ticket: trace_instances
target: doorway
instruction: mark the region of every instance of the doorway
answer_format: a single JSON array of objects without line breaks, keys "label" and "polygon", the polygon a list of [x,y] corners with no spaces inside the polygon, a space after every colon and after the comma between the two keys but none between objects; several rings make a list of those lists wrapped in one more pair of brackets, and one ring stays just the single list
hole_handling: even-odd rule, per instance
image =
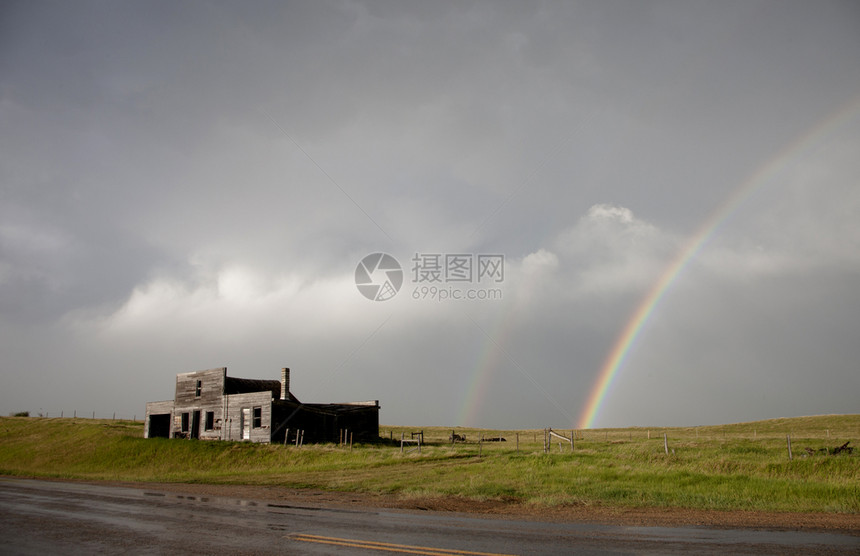
[{"label": "doorway", "polygon": [[251,428],[251,408],[244,408],[242,411],[242,440],[250,440],[251,436],[250,434]]},{"label": "doorway", "polygon": [[170,427],[172,415],[170,414],[155,414],[149,416],[149,423],[148,438],[154,438],[158,437],[165,438],[169,438],[170,434]]},{"label": "doorway", "polygon": [[199,439],[200,419],[200,410],[194,410],[192,416],[192,420],[190,434],[190,439]]}]

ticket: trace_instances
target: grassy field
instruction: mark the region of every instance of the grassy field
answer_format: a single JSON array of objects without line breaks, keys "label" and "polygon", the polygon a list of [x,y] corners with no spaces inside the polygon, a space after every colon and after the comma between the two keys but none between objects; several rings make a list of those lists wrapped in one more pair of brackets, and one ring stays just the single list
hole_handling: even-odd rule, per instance
[{"label": "grassy field", "polygon": [[[273,485],[374,493],[393,493],[403,497],[460,496],[475,499],[501,499],[531,504],[554,505],[560,504],[677,507],[708,509],[860,513],[860,449],[853,454],[828,455],[818,450],[860,439],[860,414],[795,418],[696,428],[640,428],[576,431],[574,449],[554,438],[549,453],[544,452],[543,431],[495,431],[455,428],[468,442],[450,445],[451,428],[425,427],[422,451],[401,454],[399,440],[402,432],[408,439],[418,428],[382,427],[379,434],[386,440],[377,444],[284,446],[142,438],[142,423],[83,419],[0,418],[0,475],[104,480]],[[506,438],[505,442],[478,442],[480,436]],[[790,433],[793,459],[789,461],[786,437]]]}]

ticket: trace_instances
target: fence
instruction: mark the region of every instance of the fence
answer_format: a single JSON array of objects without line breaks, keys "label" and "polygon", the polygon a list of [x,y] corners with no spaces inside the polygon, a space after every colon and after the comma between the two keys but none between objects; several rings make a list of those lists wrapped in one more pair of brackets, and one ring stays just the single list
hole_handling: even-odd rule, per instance
[{"label": "fence", "polygon": [[[123,412],[99,413],[95,411],[89,411],[83,412],[76,410],[69,412],[63,410],[52,412],[40,411],[38,412],[31,412],[27,411],[21,412],[13,412],[8,416],[22,416],[38,418],[62,418],[81,419],[102,420],[121,421],[144,422],[144,413],[138,414],[131,414]],[[139,415],[142,419],[136,419]]]},{"label": "fence", "polygon": [[732,450],[760,450],[765,448],[775,455],[778,443],[782,443],[783,458],[794,460],[816,454],[833,453],[850,453],[852,439],[860,438],[860,420],[841,428],[789,427],[720,426],[653,429],[643,428],[586,430],[568,429],[516,430],[494,431],[475,429],[433,427],[419,431],[403,427],[386,427],[380,430],[380,438],[393,441],[395,435],[400,436],[401,453],[407,453],[405,444],[420,442],[421,447],[432,451],[444,450],[450,452],[472,454],[479,457],[495,454],[532,454],[537,453],[576,454],[578,450],[601,450],[600,446],[608,444],[627,444],[633,446],[651,447],[648,451],[670,457],[679,456],[704,449],[721,448]]}]

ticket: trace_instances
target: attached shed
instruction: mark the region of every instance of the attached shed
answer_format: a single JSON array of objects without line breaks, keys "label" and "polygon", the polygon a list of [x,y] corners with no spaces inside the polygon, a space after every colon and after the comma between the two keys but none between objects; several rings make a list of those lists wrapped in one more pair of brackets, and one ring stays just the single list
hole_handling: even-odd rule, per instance
[{"label": "attached shed", "polygon": [[158,402],[151,402],[147,403],[146,411],[145,428],[144,434],[146,438],[153,438],[158,437],[169,438],[173,436],[173,422],[174,400]]},{"label": "attached shed", "polygon": [[284,442],[287,431],[303,430],[305,442],[335,442],[340,438],[341,430],[345,429],[352,433],[354,440],[371,441],[378,437],[380,407],[378,401],[319,404],[306,404],[299,401],[290,391],[290,369],[282,368],[280,380],[260,380],[229,377],[225,367],[177,375],[174,401],[149,402],[146,407],[145,438],[159,437],[216,440],[243,440],[255,442]]}]

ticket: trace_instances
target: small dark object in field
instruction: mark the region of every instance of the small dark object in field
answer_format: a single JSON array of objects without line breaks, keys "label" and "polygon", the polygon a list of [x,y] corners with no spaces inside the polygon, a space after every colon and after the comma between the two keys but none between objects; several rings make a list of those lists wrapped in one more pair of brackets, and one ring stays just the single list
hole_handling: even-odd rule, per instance
[{"label": "small dark object in field", "polygon": [[460,435],[456,433],[449,437],[449,441],[454,442],[465,442],[466,440],[466,436],[464,435]]},{"label": "small dark object in field", "polygon": [[806,448],[805,451],[811,456],[820,453],[832,455],[837,455],[844,452],[848,454],[852,454],[854,448],[849,446],[850,441],[848,441],[840,446],[832,448],[821,448],[817,450],[810,448]]},{"label": "small dark object in field", "polygon": [[841,446],[834,448],[830,449],[829,452],[832,455],[838,454],[844,452],[849,454],[853,453],[853,447],[849,447],[850,441],[848,441]]}]

